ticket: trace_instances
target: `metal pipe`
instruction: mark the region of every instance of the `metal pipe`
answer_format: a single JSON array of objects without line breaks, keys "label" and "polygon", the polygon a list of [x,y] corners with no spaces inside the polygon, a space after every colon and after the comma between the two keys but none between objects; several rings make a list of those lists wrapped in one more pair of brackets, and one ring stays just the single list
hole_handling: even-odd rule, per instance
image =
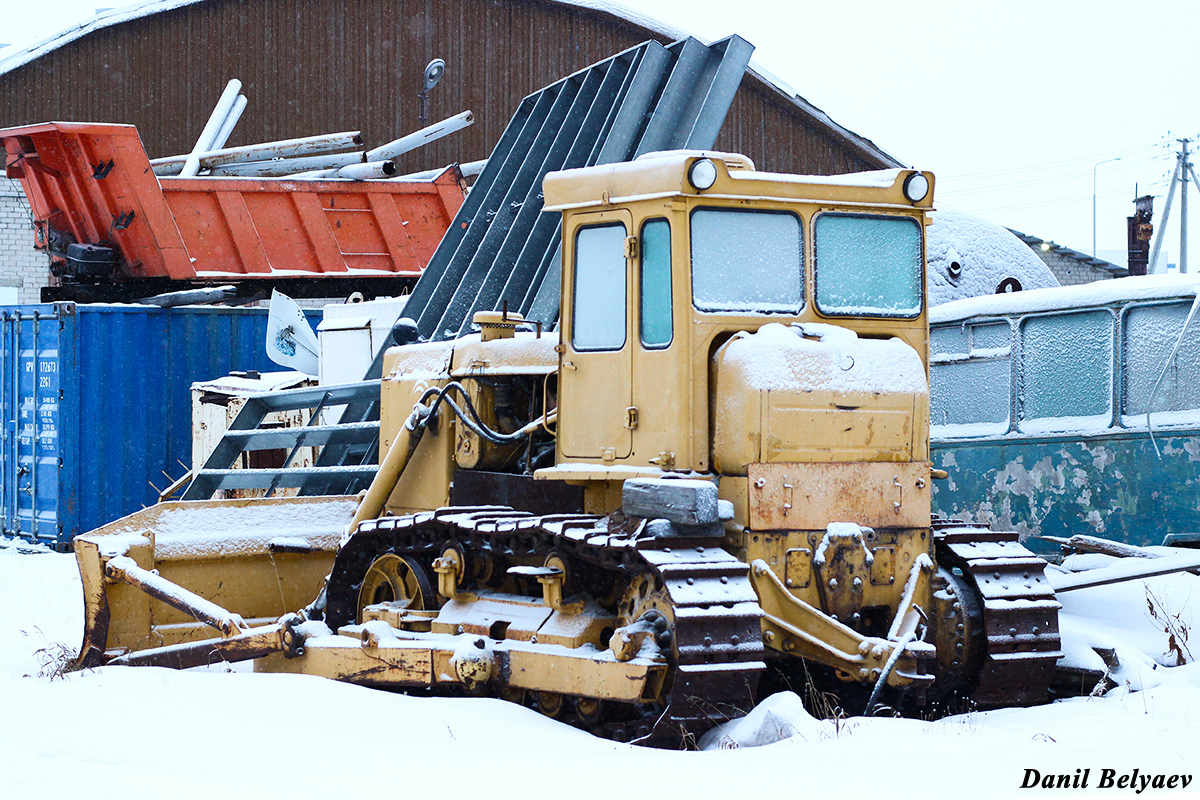
[{"label": "metal pipe", "polygon": [[196,289],[165,293],[136,300],[135,304],[150,305],[166,308],[188,305],[199,305],[224,302],[236,296],[238,291],[234,285],[225,285],[216,287],[207,287]]},{"label": "metal pipe", "polygon": [[183,177],[195,176],[199,170],[199,157],[202,153],[214,149],[212,145],[221,127],[232,108],[241,89],[241,82],[235,78],[228,83],[195,145],[179,174]]},{"label": "metal pipe", "polygon": [[1180,199],[1180,252],[1178,266],[1179,274],[1187,274],[1188,246],[1188,183],[1190,168],[1188,146],[1190,139],[1182,139],[1181,144],[1180,167],[1181,188]]},{"label": "metal pipe", "polygon": [[[351,131],[274,141],[208,151],[200,156],[201,167],[212,169],[228,164],[324,154],[363,146],[361,131]],[[187,159],[188,155],[177,155],[150,160],[156,175],[176,175]]]},{"label": "metal pipe", "polygon": [[472,111],[465,111],[455,116],[405,136],[369,151],[293,158],[268,159],[236,162],[220,165],[214,164],[209,175],[218,176],[271,177],[286,177],[319,170],[331,170],[362,163],[390,161],[423,145],[469,126],[474,122]]},{"label": "metal pipe", "polygon": [[190,469],[177,479],[176,479],[159,493],[158,503],[163,503],[170,497],[182,489],[191,479],[194,472]]},{"label": "metal pipe", "polygon": [[244,94],[239,94],[235,100],[234,104],[210,146],[211,151],[223,148],[230,137],[235,127],[247,106],[248,100]]},{"label": "metal pipe", "polygon": [[1156,274],[1158,258],[1169,218],[1173,200],[1181,168],[1178,160],[1170,183],[1162,217],[1151,254],[1148,270],[1149,274]]},{"label": "metal pipe", "polygon": [[209,665],[215,662],[231,663],[259,658],[286,650],[286,628],[281,622],[253,629],[229,637],[191,642],[125,653],[108,661],[107,665],[120,666],[156,666],[180,669]]},{"label": "metal pipe", "polygon": [[[450,166],[437,169],[425,170],[420,172],[412,173],[396,177],[395,180],[411,180],[416,181],[433,179],[444,173]],[[479,175],[487,164],[487,159],[458,164],[460,173],[464,177],[471,177]]]},{"label": "metal pipe", "polygon": [[367,151],[366,160],[373,161],[394,159],[425,144],[472,125],[474,121],[472,112],[468,110],[442,121],[423,128],[372,150]]},{"label": "metal pipe", "polygon": [[237,176],[244,177],[287,177],[304,172],[341,168],[349,165],[365,163],[366,154],[361,151],[341,154],[326,154],[301,157],[233,163],[213,168],[209,174],[215,177]]},{"label": "metal pipe", "polygon": [[1154,559],[1163,557],[1167,554],[1157,552],[1144,548],[1124,543],[1081,534],[1077,534],[1068,538],[1052,536],[1040,536],[1036,538],[1053,542],[1065,547],[1080,551],[1094,552],[1118,558],[1133,557]]},{"label": "metal pipe", "polygon": [[425,429],[424,419],[419,410],[422,406],[418,405],[408,419],[400,428],[348,527],[348,531],[352,532],[361,522],[379,517],[393,491]]},{"label": "metal pipe", "polygon": [[225,637],[244,632],[246,626],[241,617],[153,572],[140,568],[133,559],[127,556],[117,556],[108,561],[105,568],[106,577],[122,581],[140,589],[151,596],[220,631]]},{"label": "metal pipe", "polygon": [[307,179],[340,179],[363,180],[387,178],[394,176],[398,170],[393,160],[384,160],[350,165],[337,169],[319,170],[293,174],[291,177]]}]

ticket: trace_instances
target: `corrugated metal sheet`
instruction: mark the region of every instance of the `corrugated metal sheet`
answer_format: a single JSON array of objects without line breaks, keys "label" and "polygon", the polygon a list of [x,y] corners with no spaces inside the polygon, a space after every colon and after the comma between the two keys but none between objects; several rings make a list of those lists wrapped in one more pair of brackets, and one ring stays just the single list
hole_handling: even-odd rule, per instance
[{"label": "corrugated metal sheet", "polygon": [[154,307],[63,303],[0,307],[0,532],[66,548],[74,536],[155,502],[158,494],[151,484],[162,487],[183,473],[191,460],[191,383],[228,374],[232,370],[277,369],[265,356],[267,309],[200,307],[162,309]]},{"label": "corrugated metal sheet", "polygon": [[543,214],[542,179],[550,171],[631,160],[651,151],[686,148],[707,149],[713,147],[754,48],[735,35],[709,46],[690,38],[665,47],[650,41],[567,77],[524,99],[413,291],[404,312],[415,320],[423,337],[435,340],[450,339],[469,332],[474,312],[504,307],[550,326],[557,321],[559,309],[561,221],[557,215]]},{"label": "corrugated metal sheet", "polygon": [[[736,35],[708,47],[691,38],[666,47],[650,41],[560,80],[523,100],[405,306],[405,315],[414,317],[425,338],[451,338],[468,329],[474,310],[507,307],[549,324],[557,320],[559,301],[559,218],[542,212],[541,179],[552,170],[629,160],[641,154],[663,149],[712,147],[754,48]],[[257,429],[269,407],[266,401],[259,407],[247,406],[232,426],[245,432],[225,437],[185,495],[185,499],[204,499],[220,488],[244,487],[300,486],[303,494],[353,493],[367,478],[361,467],[374,461],[376,444],[338,433],[326,443],[317,466],[327,468],[296,475],[232,474],[227,468],[243,450],[256,448]],[[379,420],[377,392],[349,403],[342,420],[360,424]],[[379,380],[383,354],[379,353],[365,378]],[[289,402],[281,392],[277,401]]]}]

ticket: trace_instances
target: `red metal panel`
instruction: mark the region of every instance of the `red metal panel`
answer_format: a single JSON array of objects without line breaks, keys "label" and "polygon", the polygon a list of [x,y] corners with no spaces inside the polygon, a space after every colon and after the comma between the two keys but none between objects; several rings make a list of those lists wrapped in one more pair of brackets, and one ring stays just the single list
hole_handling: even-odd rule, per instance
[{"label": "red metal panel", "polygon": [[383,243],[388,247],[390,256],[399,263],[402,259],[409,262],[409,271],[419,271],[419,268],[410,254],[412,249],[412,242],[406,230],[407,223],[403,220],[395,204],[391,199],[380,196],[371,196],[369,199],[374,216],[378,222]]},{"label": "red metal panel", "polygon": [[0,131],[9,176],[19,178],[31,205],[37,226],[43,233],[47,226],[69,235],[77,242],[113,244],[125,255],[124,269],[132,276],[161,275],[173,265],[177,268],[183,248],[176,227],[164,202],[135,128],[127,125],[103,125],[76,123],[48,123]]},{"label": "red metal panel", "polygon": [[432,181],[324,181],[242,178],[155,178],[134,126],[75,123],[50,123],[0,131],[9,176],[20,179],[42,232],[48,226],[81,242],[115,246],[121,255],[117,268],[130,277],[164,277],[181,280],[333,274],[344,275],[350,270],[363,276],[419,275],[463,201],[462,176],[453,167]]},{"label": "red metal panel", "polygon": [[[383,222],[377,218],[373,200],[377,195],[349,195],[328,194],[322,196],[321,202],[328,205],[326,212],[329,216],[330,224],[348,266],[356,271],[374,269],[380,261],[390,262],[392,257],[383,229]],[[410,248],[404,235],[389,244],[402,256],[395,260],[399,272],[403,273]],[[420,275],[421,265],[411,264],[408,273],[415,275]]]},{"label": "red metal panel", "polygon": [[317,270],[326,273],[347,271],[346,262],[331,231],[320,202],[314,192],[298,191],[288,194],[294,205],[311,247]]},{"label": "red metal panel", "polygon": [[[241,193],[236,191],[219,191],[214,193],[221,207],[221,211],[230,234],[230,241],[236,249],[238,257],[247,273],[269,273],[271,269],[270,264],[259,240],[252,220]],[[205,193],[197,192],[191,194],[198,199],[204,197]],[[234,259],[230,258],[228,263],[234,263]],[[180,201],[184,198],[181,192]]]}]

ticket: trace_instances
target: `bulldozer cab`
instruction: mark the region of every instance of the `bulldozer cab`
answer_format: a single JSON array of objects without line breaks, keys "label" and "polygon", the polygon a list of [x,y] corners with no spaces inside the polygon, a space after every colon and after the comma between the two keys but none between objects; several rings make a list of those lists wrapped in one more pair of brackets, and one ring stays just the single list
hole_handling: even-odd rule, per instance
[{"label": "bulldozer cab", "polygon": [[745,156],[718,153],[674,152],[651,154],[636,161],[548,175],[545,181],[546,210],[564,213],[558,465],[584,462],[612,467],[711,471],[714,410],[711,403],[712,357],[733,335],[772,323],[831,323],[872,339],[900,338],[928,365],[923,231],[932,202],[932,174],[901,169],[853,176],[799,178],[758,172]]}]

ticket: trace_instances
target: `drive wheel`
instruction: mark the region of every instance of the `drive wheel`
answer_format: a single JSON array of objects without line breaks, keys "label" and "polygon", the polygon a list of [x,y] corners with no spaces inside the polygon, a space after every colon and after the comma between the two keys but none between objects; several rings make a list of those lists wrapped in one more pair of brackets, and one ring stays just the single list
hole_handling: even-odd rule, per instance
[{"label": "drive wheel", "polygon": [[632,580],[623,595],[618,605],[618,625],[623,626],[631,624],[642,618],[647,612],[654,611],[658,612],[658,616],[655,620],[655,639],[669,659],[674,660],[674,608],[660,579],[649,575],[637,575]]},{"label": "drive wheel", "polygon": [[423,610],[433,597],[432,588],[422,568],[412,560],[393,553],[384,553],[375,558],[365,573],[358,592],[355,617],[356,622],[361,623],[363,618],[363,610],[368,606],[385,602],[397,607],[412,610]]},{"label": "drive wheel", "polygon": [[537,709],[544,715],[552,719],[561,719],[567,712],[568,704],[564,695],[556,692],[548,691],[537,691],[535,694]]}]

